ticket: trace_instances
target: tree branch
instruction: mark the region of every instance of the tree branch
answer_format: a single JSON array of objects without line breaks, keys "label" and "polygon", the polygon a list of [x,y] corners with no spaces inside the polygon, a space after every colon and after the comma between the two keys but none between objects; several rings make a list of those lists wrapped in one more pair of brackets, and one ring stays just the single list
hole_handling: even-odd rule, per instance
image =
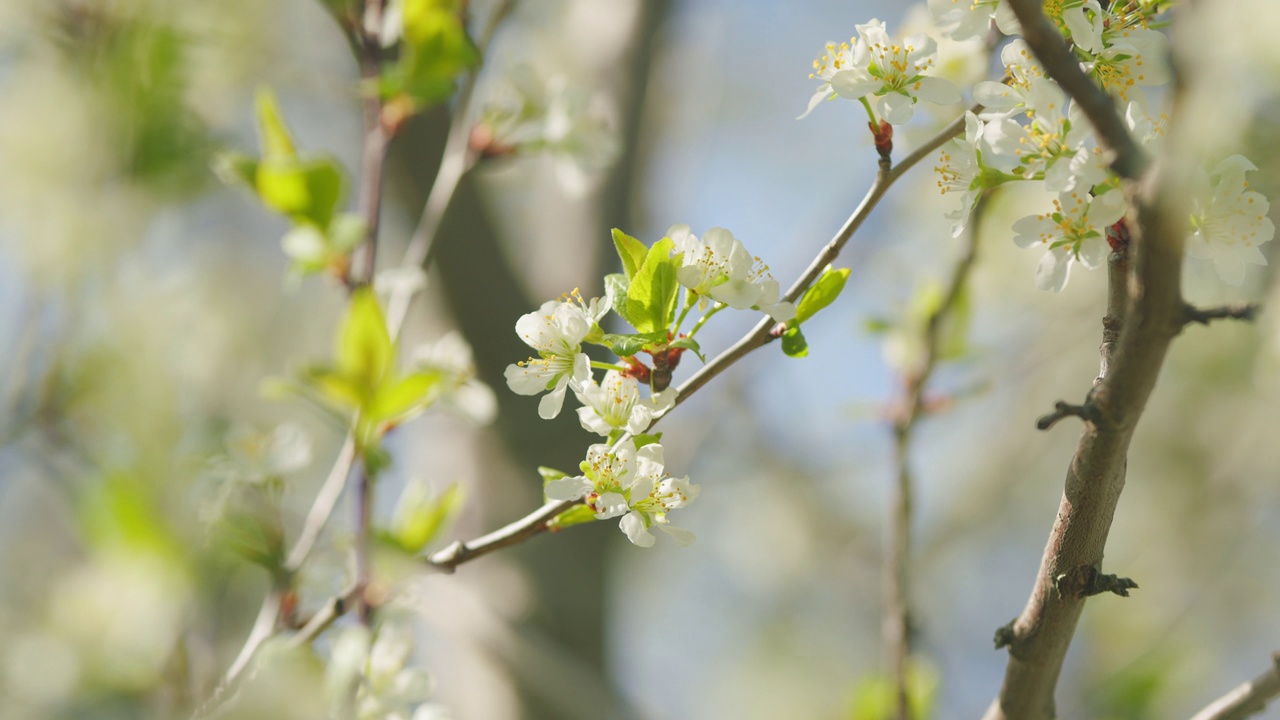
[{"label": "tree branch", "polygon": [[[1104,144],[1115,154],[1113,169],[1124,178],[1141,180],[1132,188],[1137,210],[1136,222],[1128,221],[1131,236],[1132,272],[1128,277],[1114,255],[1107,268],[1113,288],[1126,287],[1126,292],[1109,292],[1107,315],[1120,328],[1109,358],[1104,336],[1105,373],[1090,395],[1099,421],[1086,424],[1067,473],[1063,495],[1030,599],[1008,632],[997,635],[1009,645],[1009,659],[1001,692],[986,714],[987,720],[1049,720],[1055,717],[1054,690],[1086,597],[1058,591],[1059,576],[1082,566],[1097,571],[1125,479],[1128,445],[1157,379],[1171,341],[1181,329],[1184,316],[1180,289],[1185,230],[1180,205],[1178,173],[1171,158],[1145,172],[1149,162],[1125,129],[1110,98],[1087,79],[1034,0],[1010,0],[1023,26],[1027,43],[1048,72],[1088,114]],[[1175,85],[1174,111],[1182,96]],[[1178,147],[1171,137],[1169,147]]]},{"label": "tree branch", "polygon": [[1183,325],[1196,323],[1207,326],[1211,321],[1221,319],[1230,319],[1252,321],[1260,310],[1260,306],[1255,303],[1239,303],[1230,305],[1208,308],[1197,308],[1189,304],[1184,304],[1184,314]]},{"label": "tree branch", "polygon": [[377,243],[381,210],[383,172],[389,135],[383,120],[383,106],[379,84],[384,53],[381,41],[381,32],[386,0],[366,0],[360,36],[358,52],[363,100],[364,137],[358,207],[366,223],[366,236],[363,246],[363,259],[359,271],[353,266],[349,271],[349,285],[372,283],[375,274]]},{"label": "tree branch", "polygon": [[1253,679],[1237,687],[1196,714],[1191,720],[1240,720],[1263,711],[1268,703],[1280,693],[1280,651],[1272,654],[1272,666]]}]

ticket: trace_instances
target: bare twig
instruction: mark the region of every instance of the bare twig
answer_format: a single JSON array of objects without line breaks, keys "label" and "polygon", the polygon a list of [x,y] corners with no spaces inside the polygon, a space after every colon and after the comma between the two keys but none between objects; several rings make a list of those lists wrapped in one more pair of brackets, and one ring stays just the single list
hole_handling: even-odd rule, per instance
[{"label": "bare twig", "polygon": [[1077,405],[1061,401],[1056,402],[1054,411],[1039,418],[1036,424],[1037,429],[1044,431],[1053,427],[1057,422],[1068,417],[1077,417],[1089,423],[1096,423],[1100,418],[1095,407],[1090,400],[1086,399],[1085,403]]},{"label": "bare twig", "polygon": [[1261,307],[1255,303],[1241,303],[1209,308],[1198,308],[1188,304],[1184,304],[1184,324],[1196,323],[1207,326],[1211,321],[1221,319],[1231,319],[1249,321],[1254,320]]},{"label": "bare twig", "polygon": [[1280,651],[1272,654],[1270,668],[1251,680],[1237,687],[1196,714],[1191,720],[1242,720],[1263,711],[1268,703],[1280,693]]},{"label": "bare twig", "polygon": [[364,137],[358,208],[366,223],[366,236],[363,247],[362,269],[358,271],[353,267],[349,272],[350,284],[371,284],[375,275],[377,243],[381,209],[383,172],[389,135],[383,120],[383,104],[379,84],[384,53],[381,41],[381,33],[386,0],[366,0],[363,18],[358,52],[363,98]]},{"label": "bare twig", "polygon": [[460,564],[488,554],[499,549],[518,544],[548,529],[547,523],[566,510],[581,502],[579,501],[549,502],[536,511],[495,531],[465,543],[456,541],[443,549],[424,558],[426,565],[447,573],[452,573]]}]

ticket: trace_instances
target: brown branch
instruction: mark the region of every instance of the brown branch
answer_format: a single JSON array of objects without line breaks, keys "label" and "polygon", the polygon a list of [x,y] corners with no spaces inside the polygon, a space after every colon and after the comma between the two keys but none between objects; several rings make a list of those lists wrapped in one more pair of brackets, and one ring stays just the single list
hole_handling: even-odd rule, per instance
[{"label": "brown branch", "polygon": [[1263,673],[1237,687],[1196,714],[1191,720],[1242,720],[1263,711],[1268,703],[1280,693],[1280,651],[1272,654],[1272,665]]},{"label": "brown branch", "polygon": [[[989,720],[1049,720],[1055,716],[1054,692],[1064,659],[1083,608],[1085,597],[1057,592],[1057,578],[1077,567],[1101,568],[1105,544],[1124,483],[1129,443],[1157,379],[1171,341],[1182,328],[1184,316],[1180,287],[1185,231],[1180,205],[1179,172],[1171,158],[1143,173],[1148,164],[1144,154],[1132,142],[1108,96],[1088,80],[1033,0],[1010,0],[1024,28],[1027,43],[1048,72],[1086,110],[1103,143],[1116,154],[1113,169],[1127,179],[1142,177],[1131,189],[1138,212],[1126,223],[1131,235],[1132,272],[1128,273],[1115,255],[1109,263],[1108,318],[1120,329],[1109,355],[1104,337],[1105,374],[1089,395],[1099,421],[1086,424],[1067,473],[1063,495],[1030,598],[1009,632],[1002,635],[1009,647],[1009,661],[1000,694],[985,716]],[[1180,102],[1180,88],[1175,85],[1174,110]],[[1179,148],[1171,138],[1169,148]]]},{"label": "brown branch", "polygon": [[1078,417],[1088,423],[1096,423],[1100,418],[1096,406],[1087,398],[1084,404],[1076,405],[1061,401],[1056,402],[1054,411],[1039,418],[1036,424],[1037,429],[1044,431],[1053,427],[1057,422],[1068,417]]},{"label": "brown branch", "polygon": [[364,128],[364,137],[358,205],[359,211],[366,224],[366,235],[363,247],[362,268],[358,271],[354,267],[349,270],[349,285],[372,283],[375,274],[377,243],[381,210],[383,174],[389,135],[383,120],[383,105],[379,84],[384,53],[381,41],[381,33],[386,0],[366,0],[358,45]]},{"label": "brown branch", "polygon": [[432,568],[448,573],[454,572],[457,566],[500,549],[521,543],[549,529],[548,523],[561,513],[581,503],[577,500],[546,503],[536,511],[495,531],[467,542],[456,541],[443,549],[424,557],[425,563]]},{"label": "brown branch", "polygon": [[1207,326],[1211,321],[1221,319],[1231,319],[1249,321],[1254,320],[1261,307],[1255,303],[1240,303],[1210,308],[1198,308],[1188,304],[1184,304],[1184,325],[1195,323]]}]

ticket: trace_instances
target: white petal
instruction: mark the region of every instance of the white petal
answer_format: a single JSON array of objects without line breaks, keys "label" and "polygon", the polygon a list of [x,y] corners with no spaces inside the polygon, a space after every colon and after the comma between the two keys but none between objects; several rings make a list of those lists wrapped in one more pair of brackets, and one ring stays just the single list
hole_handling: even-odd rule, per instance
[{"label": "white petal", "polygon": [[714,299],[736,309],[745,309],[755,305],[760,295],[760,287],[744,279],[732,279],[711,288],[708,294]]},{"label": "white petal", "polygon": [[515,364],[510,364],[504,372],[504,376],[510,389],[520,395],[536,395],[545,391],[552,377],[549,373],[540,371],[544,365],[522,366]]},{"label": "white petal", "polygon": [[1060,292],[1066,285],[1069,275],[1071,260],[1067,252],[1061,248],[1056,248],[1047,252],[1043,255],[1037,268],[1036,279],[1036,284],[1039,289]]},{"label": "white petal", "polygon": [[633,511],[622,518],[620,522],[620,528],[632,543],[640,547],[649,548],[655,544],[656,539],[648,530],[642,517],[638,512]]},{"label": "white petal", "polygon": [[568,383],[568,377],[561,377],[555,388],[540,400],[538,409],[539,415],[542,419],[551,419],[557,417],[562,408]]},{"label": "white petal", "polygon": [[598,413],[593,407],[585,406],[577,408],[577,412],[581,426],[585,429],[603,436],[608,436],[613,429]]},{"label": "white petal", "polygon": [[881,118],[892,125],[898,125],[908,123],[914,114],[912,98],[897,92],[891,92],[877,100]]},{"label": "white petal", "polygon": [[811,98],[808,104],[806,111],[796,119],[803,119],[809,115],[819,104],[825,100],[836,97],[829,84],[824,84]]},{"label": "white petal", "polygon": [[1093,199],[1086,214],[1089,223],[1100,230],[1117,222],[1124,216],[1127,208],[1127,203],[1124,192],[1117,187]]},{"label": "white petal", "polygon": [[1230,285],[1238,287],[1242,285],[1245,278],[1246,264],[1243,258],[1236,254],[1219,254],[1215,259],[1215,267],[1221,279]]},{"label": "white petal", "polygon": [[1044,242],[1043,235],[1052,231],[1055,226],[1052,222],[1033,215],[1024,217],[1016,221],[1012,227],[1015,234],[1014,241],[1019,248],[1027,249],[1036,246]]},{"label": "white petal", "polygon": [[1079,258],[1086,267],[1092,269],[1099,267],[1105,262],[1110,252],[1110,246],[1103,237],[1091,237],[1082,241],[1080,247]]},{"label": "white petal", "polygon": [[683,528],[675,527],[668,525],[662,524],[658,525],[659,529],[671,536],[677,545],[682,547],[686,547],[690,545],[696,540],[696,536],[693,532]]},{"label": "white petal", "polygon": [[592,488],[590,481],[581,476],[561,478],[547,483],[544,488],[544,493],[548,499],[560,501],[576,500],[581,497]]},{"label": "white petal", "polygon": [[613,492],[607,492],[600,495],[595,502],[595,507],[600,508],[594,517],[602,520],[620,516],[628,512],[628,505],[624,496],[619,493]]},{"label": "white petal", "polygon": [[913,94],[919,99],[938,104],[949,104],[961,102],[961,94],[954,84],[945,79],[936,77],[923,77],[918,82],[918,87],[913,89]]}]

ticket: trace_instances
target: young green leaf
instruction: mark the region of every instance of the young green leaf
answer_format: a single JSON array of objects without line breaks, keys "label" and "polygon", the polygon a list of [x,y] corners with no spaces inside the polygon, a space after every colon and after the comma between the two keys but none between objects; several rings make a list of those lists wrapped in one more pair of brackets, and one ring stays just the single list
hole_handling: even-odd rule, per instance
[{"label": "young green leaf", "polygon": [[258,129],[263,158],[267,160],[291,160],[297,158],[297,152],[273,92],[269,88],[263,87],[258,90],[256,98],[256,109]]},{"label": "young green leaf", "polygon": [[339,332],[336,353],[338,371],[364,390],[366,398],[393,371],[395,363],[394,349],[387,329],[384,317],[373,290],[366,286],[358,289],[353,293]]},{"label": "young green leaf", "polygon": [[407,484],[397,504],[391,526],[391,536],[397,546],[411,554],[419,553],[431,542],[462,507],[465,495],[463,490],[458,484],[452,484],[434,498],[424,482]]},{"label": "young green leaf", "polygon": [[394,380],[384,381],[376,390],[369,402],[365,412],[371,422],[382,423],[403,421],[425,409],[437,395],[436,391],[444,378],[441,373],[433,371],[416,372]]},{"label": "young green leaf", "polygon": [[704,363],[707,361],[701,352],[699,343],[693,337],[680,337],[669,343],[670,347],[687,349],[692,352]]},{"label": "young green leaf", "polygon": [[591,508],[585,505],[577,505],[561,513],[548,522],[548,528],[554,532],[576,525],[589,523],[596,520],[595,513]]},{"label": "young green leaf", "polygon": [[782,344],[782,348],[785,354],[791,357],[801,358],[808,356],[808,349],[807,342],[799,326],[787,328],[781,336]]},{"label": "young green leaf", "polygon": [[834,302],[843,290],[851,271],[846,268],[835,270],[829,265],[819,278],[804,294],[798,303],[796,309],[796,316],[793,322],[795,326],[802,324],[818,312]]},{"label": "young green leaf", "polygon": [[673,322],[678,289],[677,272],[681,256],[671,257],[670,253],[674,248],[674,242],[668,238],[664,238],[649,249],[644,263],[631,280],[626,303],[627,311],[633,318],[632,323],[641,334],[665,330]]},{"label": "young green leaf", "polygon": [[612,236],[615,247],[620,258],[626,275],[628,279],[633,278],[645,261],[649,250],[642,242],[614,227],[612,231]]},{"label": "young green leaf", "polygon": [[265,159],[257,165],[255,187],[264,204],[300,223],[310,223],[321,229],[328,227],[343,193],[344,185],[343,175],[336,162],[329,158],[320,158],[306,161]]},{"label": "young green leaf", "polygon": [[662,433],[660,431],[659,433],[647,434],[642,433],[633,437],[633,441],[637,449],[638,449],[647,445],[659,443],[662,437]]},{"label": "young green leaf", "polygon": [[605,276],[604,281],[606,295],[610,303],[610,307],[621,317],[634,327],[637,319],[632,316],[628,307],[628,298],[630,279],[623,273],[613,273]]},{"label": "young green leaf", "polygon": [[455,80],[462,72],[479,64],[481,55],[468,36],[459,11],[457,0],[404,0],[402,13],[404,41],[399,64],[391,84],[409,95],[417,106],[422,107],[445,100],[453,93]]},{"label": "young green leaf", "polygon": [[545,466],[538,466],[537,471],[542,479],[544,486],[549,482],[566,477],[568,477],[568,473],[557,469]]}]

